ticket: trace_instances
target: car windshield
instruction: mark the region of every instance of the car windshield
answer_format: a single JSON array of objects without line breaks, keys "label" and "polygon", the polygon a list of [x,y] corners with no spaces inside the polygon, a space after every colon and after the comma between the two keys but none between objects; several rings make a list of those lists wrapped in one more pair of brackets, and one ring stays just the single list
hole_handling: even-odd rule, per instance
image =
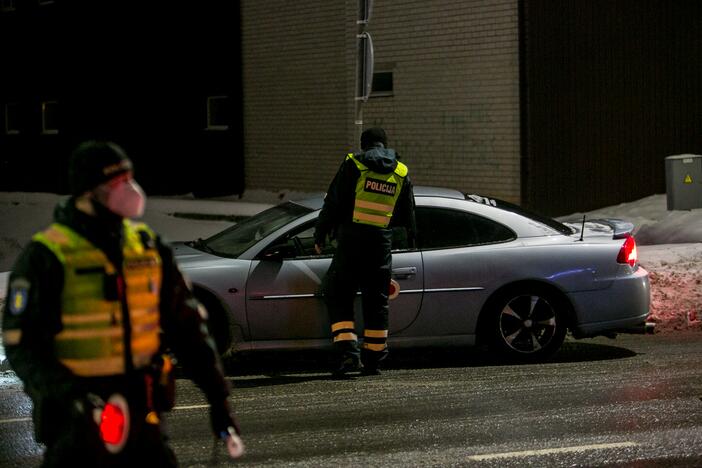
[{"label": "car windshield", "polygon": [[256,243],[281,227],[302,216],[311,212],[313,210],[291,202],[286,202],[259,213],[207,239],[196,242],[192,246],[219,256],[237,258]]},{"label": "car windshield", "polygon": [[528,218],[543,224],[565,235],[570,235],[575,232],[572,228],[556,220],[525,209],[517,205],[498,199],[486,197],[474,194],[466,194],[466,199],[473,202],[485,204],[497,207],[506,211],[512,212],[524,217]]}]

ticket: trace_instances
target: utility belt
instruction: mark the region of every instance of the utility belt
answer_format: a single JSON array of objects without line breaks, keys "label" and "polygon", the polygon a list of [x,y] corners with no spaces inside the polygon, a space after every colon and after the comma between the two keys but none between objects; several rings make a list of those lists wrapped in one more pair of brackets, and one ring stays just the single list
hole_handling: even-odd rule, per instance
[{"label": "utility belt", "polygon": [[84,379],[85,384],[81,386],[86,394],[91,393],[105,399],[116,393],[123,395],[127,401],[132,411],[135,415],[153,412],[159,413],[171,410],[175,403],[175,359],[170,353],[157,353],[148,365],[124,375],[104,377],[92,377]]},{"label": "utility belt", "polygon": [[160,422],[160,413],[172,409],[175,402],[175,387],[173,367],[174,361],[170,355],[162,354],[155,358],[152,363],[144,374],[144,408],[130,408],[130,402],[124,395],[117,393],[111,394],[107,401],[97,398],[92,405],[92,417],[98,429],[100,439],[108,452],[114,454],[120,453],[129,439],[132,428],[147,425],[159,426]]}]

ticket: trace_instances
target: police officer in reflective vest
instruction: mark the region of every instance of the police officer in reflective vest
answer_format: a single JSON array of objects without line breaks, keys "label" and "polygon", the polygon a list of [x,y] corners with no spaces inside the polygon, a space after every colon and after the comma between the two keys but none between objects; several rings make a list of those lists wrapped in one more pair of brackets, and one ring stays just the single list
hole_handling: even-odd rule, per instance
[{"label": "police officer in reflective vest", "polygon": [[9,279],[8,296],[3,315],[3,339],[7,357],[32,400],[36,440],[45,444],[44,466],[176,466],[176,460],[161,431],[161,413],[174,405],[172,350],[188,375],[203,390],[210,404],[210,421],[215,434],[243,449],[238,436],[239,428],[228,404],[229,388],[206,326],[206,312],[194,297],[176,265],[170,249],[147,226],[128,220],[142,215],[146,196],[132,177],[132,163],[121,148],[114,143],[91,141],[81,144],[70,157],[69,178],[73,196],[56,206],[53,225],[36,234],[17,260]]},{"label": "police officer in reflective vest", "polygon": [[[357,370],[367,374],[377,374],[380,361],[387,357],[388,317],[388,295],[391,276],[391,251],[394,227],[403,227],[409,245],[413,244],[415,230],[413,193],[406,165],[398,161],[395,151],[387,147],[387,138],[383,128],[370,128],[361,133],[361,154],[349,154],[330,185],[315,230],[316,251],[321,254],[328,238],[337,238],[337,247],[323,286],[326,304],[330,317],[332,337],[337,359],[332,370],[338,377]],[[353,306],[355,296],[359,288],[362,295],[363,329],[361,350],[359,348]]]}]

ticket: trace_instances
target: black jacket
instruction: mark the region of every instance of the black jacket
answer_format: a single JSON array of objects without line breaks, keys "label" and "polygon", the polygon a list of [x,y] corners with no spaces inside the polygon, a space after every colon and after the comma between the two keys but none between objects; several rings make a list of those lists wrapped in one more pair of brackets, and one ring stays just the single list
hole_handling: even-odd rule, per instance
[{"label": "black jacket", "polygon": [[[351,159],[346,159],[337,172],[328,189],[322,210],[318,218],[315,231],[315,242],[319,245],[324,245],[327,236],[334,237],[336,230],[343,225],[352,223],[356,186],[360,173],[355,163]],[[408,246],[414,246],[416,227],[412,184],[409,175],[405,179],[401,192],[396,204],[389,228],[402,227],[406,229]],[[393,149],[387,149],[380,145],[360,154],[355,155],[356,159],[373,171],[383,174],[387,174],[395,170],[398,163],[396,154]]]},{"label": "black jacket", "polygon": [[[128,393],[140,390],[144,380],[143,371],[129,371],[124,376],[84,378],[76,376],[60,363],[54,352],[54,336],[61,331],[61,296],[64,278],[63,266],[56,257],[44,244],[32,241],[23,251],[17,261],[10,276],[8,293],[12,294],[13,284],[28,285],[25,304],[20,311],[10,309],[8,301],[3,312],[3,331],[21,330],[21,340],[17,345],[5,344],[8,359],[34,403],[35,431],[40,442],[51,438],[52,419],[58,417],[51,408],[67,408],[74,399],[83,397],[89,392],[105,398],[117,391]],[[224,378],[219,359],[212,341],[198,311],[198,305],[175,262],[171,250],[159,239],[155,239],[162,260],[163,272],[160,305],[160,313],[164,344],[173,350],[189,376],[205,393],[210,403],[223,401],[229,394],[229,386]],[[122,263],[122,220],[106,213],[99,213],[97,217],[87,215],[76,208],[72,198],[57,206],[54,215],[55,221],[70,227],[103,251],[119,270]]]}]

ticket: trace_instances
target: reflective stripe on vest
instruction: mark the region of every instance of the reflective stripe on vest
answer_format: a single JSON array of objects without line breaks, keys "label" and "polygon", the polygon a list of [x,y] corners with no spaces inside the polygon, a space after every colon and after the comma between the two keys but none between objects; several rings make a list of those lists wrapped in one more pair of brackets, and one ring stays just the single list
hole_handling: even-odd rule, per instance
[{"label": "reflective stripe on vest", "polygon": [[397,166],[393,172],[386,174],[374,172],[355,158],[354,154],[349,154],[346,158],[352,160],[360,172],[355,191],[355,199],[353,215],[353,222],[384,228],[388,227],[394,211],[395,206],[400,194],[404,180],[408,172],[407,166],[398,161]]},{"label": "reflective stripe on vest", "polygon": [[162,276],[161,259],[155,247],[145,247],[140,232],[153,240],[154,235],[146,226],[125,221],[122,271],[124,280],[123,292],[113,291],[108,299],[108,278],[116,278],[116,269],[103,252],[73,230],[61,224],[53,224],[46,230],[35,235],[33,239],[47,246],[56,256],[64,267],[64,283],[61,304],[61,317],[63,328],[55,337],[55,351],[58,359],[76,375],[89,377],[123,374],[126,368],[124,346],[124,333],[121,296],[128,306],[131,329],[131,350],[133,367],[138,369],[148,365],[160,347],[159,333],[160,327],[159,298]]}]

